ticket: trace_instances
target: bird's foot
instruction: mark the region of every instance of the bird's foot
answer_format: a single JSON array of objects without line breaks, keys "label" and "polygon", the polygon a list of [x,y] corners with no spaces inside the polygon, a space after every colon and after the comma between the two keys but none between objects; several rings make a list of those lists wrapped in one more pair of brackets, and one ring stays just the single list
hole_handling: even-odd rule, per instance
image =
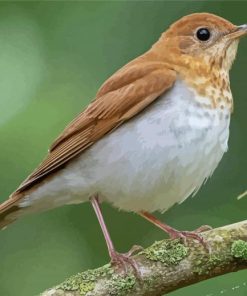
[{"label": "bird's foot", "polygon": [[111,262],[112,266],[116,268],[117,270],[126,274],[130,271],[130,266],[138,278],[140,277],[140,272],[139,267],[136,261],[132,256],[135,253],[139,251],[144,248],[137,246],[133,246],[129,252],[125,253],[119,253],[115,251],[112,251],[111,254]]},{"label": "bird's foot", "polygon": [[186,246],[188,243],[187,239],[192,239],[198,241],[210,254],[211,250],[209,244],[206,242],[204,238],[200,233],[206,231],[210,229],[208,228],[204,228],[204,226],[203,226],[194,231],[179,231],[175,229],[172,229],[169,233],[171,239],[182,239],[183,242]]},{"label": "bird's foot", "polygon": [[179,231],[164,223],[160,221],[154,216],[148,212],[142,211],[138,214],[164,231],[169,235],[171,239],[182,239],[185,245],[186,243],[187,245],[187,240],[188,238],[196,240],[203,245],[206,250],[210,253],[211,251],[209,246],[201,234],[203,232],[212,229],[209,225],[204,225],[200,227],[194,231]]},{"label": "bird's foot", "polygon": [[199,233],[205,232],[214,229],[209,225],[203,225],[201,226],[195,230],[194,231],[194,232]]},{"label": "bird's foot", "polygon": [[123,253],[128,256],[132,256],[140,252],[141,250],[142,252],[144,248],[142,246],[138,245],[133,245],[130,250],[126,253]]}]

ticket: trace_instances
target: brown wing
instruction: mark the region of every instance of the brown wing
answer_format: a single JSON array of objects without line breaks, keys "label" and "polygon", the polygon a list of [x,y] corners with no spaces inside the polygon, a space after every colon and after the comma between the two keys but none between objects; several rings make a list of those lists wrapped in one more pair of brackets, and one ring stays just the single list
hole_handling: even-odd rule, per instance
[{"label": "brown wing", "polygon": [[134,61],[121,69],[117,72],[104,83],[98,92],[96,98],[75,120],[70,123],[52,145],[47,157],[31,175],[22,183],[15,193],[20,193],[41,181],[47,176],[65,165],[68,161],[84,151],[107,133],[135,115],[141,111],[152,102],[161,94],[171,87],[175,80],[175,71],[166,68],[165,64],[154,62],[136,62]]}]

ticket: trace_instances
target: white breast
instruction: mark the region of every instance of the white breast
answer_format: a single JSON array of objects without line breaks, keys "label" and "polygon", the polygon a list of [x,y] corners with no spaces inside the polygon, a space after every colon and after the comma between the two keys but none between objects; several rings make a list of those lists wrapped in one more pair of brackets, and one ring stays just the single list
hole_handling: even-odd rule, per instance
[{"label": "white breast", "polygon": [[229,132],[230,115],[229,110],[207,109],[201,107],[197,101],[209,102],[207,98],[195,98],[195,94],[183,82],[178,81],[172,89],[160,98],[143,112],[99,141],[91,148],[74,160],[70,164],[47,183],[41,186],[22,202],[22,206],[33,204],[38,209],[44,209],[70,203],[77,203],[85,201],[93,194],[98,193],[102,199],[111,203],[118,208],[130,211],[146,210],[151,212],[157,210],[164,211],[176,203],[180,203],[191,194],[199,189],[202,184],[212,173],[217,166],[227,148]]}]

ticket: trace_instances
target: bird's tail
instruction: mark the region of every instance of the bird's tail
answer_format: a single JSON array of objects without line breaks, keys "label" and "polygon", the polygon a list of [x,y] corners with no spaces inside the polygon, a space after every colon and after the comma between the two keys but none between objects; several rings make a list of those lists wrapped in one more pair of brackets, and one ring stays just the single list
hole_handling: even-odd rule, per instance
[{"label": "bird's tail", "polygon": [[1,204],[0,205],[0,230],[3,229],[5,229],[7,226],[15,221],[17,217],[17,211],[21,210],[20,209],[18,205],[16,205],[16,201],[14,198],[10,197],[10,198]]}]

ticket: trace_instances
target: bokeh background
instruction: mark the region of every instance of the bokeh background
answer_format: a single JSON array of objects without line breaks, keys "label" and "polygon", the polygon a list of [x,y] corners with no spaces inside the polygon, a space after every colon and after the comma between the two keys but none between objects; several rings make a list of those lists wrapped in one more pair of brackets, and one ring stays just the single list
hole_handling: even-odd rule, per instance
[{"label": "bokeh background", "polygon": [[[159,37],[169,24],[185,14],[204,11],[216,13],[238,24],[247,23],[247,1],[197,1],[169,1],[131,2],[124,1],[76,2],[0,2],[0,179],[0,200],[4,200],[43,158],[51,142],[63,128],[94,96],[101,83],[118,68],[150,47]],[[32,296],[60,282],[69,276],[83,270],[101,265],[108,261],[107,250],[97,220],[89,204],[68,206],[45,213],[27,217],[0,233],[0,296]],[[193,199],[189,199],[180,206],[176,206],[163,215],[158,215],[162,220],[179,229],[194,229],[203,224],[209,224],[214,227],[246,219],[247,198],[237,201],[236,196],[246,190],[246,160],[247,138],[246,130],[247,94],[246,90],[247,72],[247,38],[240,43],[238,58],[231,73],[232,90],[235,98],[235,111],[232,118],[229,150],[214,175]],[[118,211],[105,204],[103,210],[113,239],[119,251],[126,251],[134,244],[147,245],[166,236],[161,231],[135,215]],[[217,278],[171,293],[174,296],[188,296],[192,295],[205,296],[247,296],[247,270]]]}]

